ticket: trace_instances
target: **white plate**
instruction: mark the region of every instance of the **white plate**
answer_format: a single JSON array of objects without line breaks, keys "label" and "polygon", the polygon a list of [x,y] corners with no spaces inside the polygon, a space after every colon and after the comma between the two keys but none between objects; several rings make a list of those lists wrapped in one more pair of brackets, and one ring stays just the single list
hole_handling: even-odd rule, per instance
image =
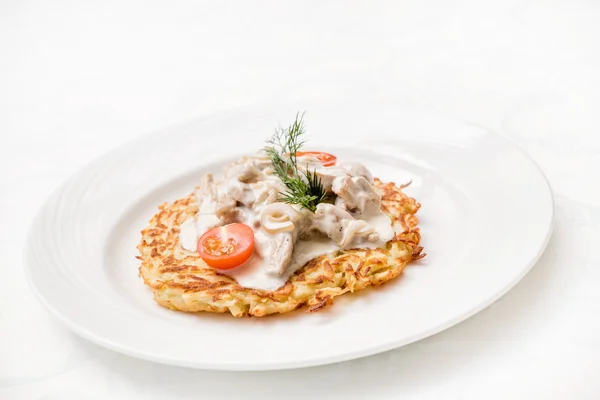
[{"label": "white plate", "polygon": [[297,312],[275,317],[235,319],[228,315],[186,314],[160,308],[137,275],[136,247],[140,232],[161,203],[190,193],[204,171],[217,169],[228,160],[261,147],[275,125],[290,123],[296,110],[282,106],[224,114],[150,135],[116,150],[89,165],[60,188],[44,205],[30,230],[26,251],[26,264],[31,285],[43,303],[75,332],[94,342],[126,354],[163,363],[202,368],[229,370],[262,370],[310,366],[352,359],[399,347],[448,328],[491,304],[519,281],[540,256],[552,232],[553,202],[551,191],[541,170],[524,154],[502,137],[465,123],[410,109],[341,104],[310,105],[305,119],[311,140],[308,147],[336,153],[341,159],[354,159],[364,163],[380,178],[401,183],[413,180],[406,192],[423,204],[419,216],[426,259],[407,267],[403,276],[381,287],[338,298],[333,306],[314,315]]}]

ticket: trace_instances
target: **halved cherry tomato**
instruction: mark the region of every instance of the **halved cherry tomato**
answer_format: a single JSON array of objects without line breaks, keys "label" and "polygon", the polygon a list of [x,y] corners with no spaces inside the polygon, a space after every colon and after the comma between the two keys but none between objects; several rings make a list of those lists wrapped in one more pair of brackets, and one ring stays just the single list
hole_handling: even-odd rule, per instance
[{"label": "halved cherry tomato", "polygon": [[305,156],[311,156],[316,158],[320,161],[323,166],[331,166],[335,165],[337,161],[337,157],[329,153],[314,151],[307,151],[305,152],[296,152],[296,156],[298,157]]},{"label": "halved cherry tomato", "polygon": [[201,257],[208,265],[218,269],[225,270],[235,268],[241,265],[249,259],[253,253],[254,247],[254,232],[249,226],[241,223],[235,223],[214,228],[201,235],[197,245],[197,249]]}]

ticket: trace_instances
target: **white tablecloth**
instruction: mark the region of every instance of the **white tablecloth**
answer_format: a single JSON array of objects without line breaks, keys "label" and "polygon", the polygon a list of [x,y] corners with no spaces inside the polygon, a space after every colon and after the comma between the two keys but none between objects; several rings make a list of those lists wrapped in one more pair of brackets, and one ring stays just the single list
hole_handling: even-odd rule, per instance
[{"label": "white tablecloth", "polygon": [[[259,2],[163,2],[153,1],[53,2],[12,0],[0,3],[0,316],[0,399],[194,399],[198,398],[493,399],[600,399],[600,257],[596,250],[600,241],[600,139],[598,123],[600,100],[600,3],[592,1],[519,1]],[[72,334],[45,312],[28,287],[22,267],[22,250],[27,229],[38,208],[57,185],[89,161],[124,142],[164,126],[235,107],[283,100],[342,99],[350,97],[414,105],[473,122],[504,134],[526,150],[545,170],[556,195],[556,228],[546,253],[525,279],[499,301],[466,322],[425,340],[388,353],[330,366],[275,372],[235,373],[189,370],[140,361],[94,346]]]}]

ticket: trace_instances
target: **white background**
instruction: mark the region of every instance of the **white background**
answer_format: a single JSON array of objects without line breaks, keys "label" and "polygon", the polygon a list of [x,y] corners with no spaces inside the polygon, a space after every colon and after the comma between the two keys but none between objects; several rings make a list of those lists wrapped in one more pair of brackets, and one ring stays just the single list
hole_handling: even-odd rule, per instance
[{"label": "white background", "polygon": [[[600,242],[600,117],[600,3],[592,1],[487,1],[291,2],[19,1],[0,1],[0,349],[0,399],[175,399],[210,398],[481,399],[600,399],[600,256],[595,250]],[[70,333],[47,314],[29,290],[22,267],[22,249],[29,224],[46,197],[64,180],[92,159],[137,136],[188,119],[242,106],[294,99],[301,105],[322,98],[342,101],[350,97],[414,105],[476,123],[503,134],[525,149],[544,169],[555,191],[557,222],[548,251],[525,279],[497,303],[469,320],[438,335],[397,350],[359,360],[315,368],[277,372],[233,373],[187,370],[140,361],[96,347]]]}]

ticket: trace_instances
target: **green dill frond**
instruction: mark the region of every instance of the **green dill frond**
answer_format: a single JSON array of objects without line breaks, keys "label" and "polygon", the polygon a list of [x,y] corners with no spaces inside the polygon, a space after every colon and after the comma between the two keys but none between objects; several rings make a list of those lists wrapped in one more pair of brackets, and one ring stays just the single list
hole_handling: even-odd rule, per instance
[{"label": "green dill frond", "polygon": [[307,191],[310,196],[314,197],[315,207],[316,205],[325,201],[328,199],[329,194],[324,188],[322,184],[321,180],[316,173],[316,170],[311,171],[307,168],[305,172],[303,172],[307,182]]},{"label": "green dill frond", "polygon": [[287,190],[280,194],[280,200],[287,203],[294,204],[298,204],[314,212],[318,204],[326,200],[328,195],[315,171],[311,172],[307,170],[299,172],[297,164],[296,153],[306,143],[301,138],[305,131],[303,120],[304,114],[297,113],[295,121],[287,128],[277,128],[268,143],[271,145],[264,148],[272,163],[274,174],[279,177],[286,186]]}]

